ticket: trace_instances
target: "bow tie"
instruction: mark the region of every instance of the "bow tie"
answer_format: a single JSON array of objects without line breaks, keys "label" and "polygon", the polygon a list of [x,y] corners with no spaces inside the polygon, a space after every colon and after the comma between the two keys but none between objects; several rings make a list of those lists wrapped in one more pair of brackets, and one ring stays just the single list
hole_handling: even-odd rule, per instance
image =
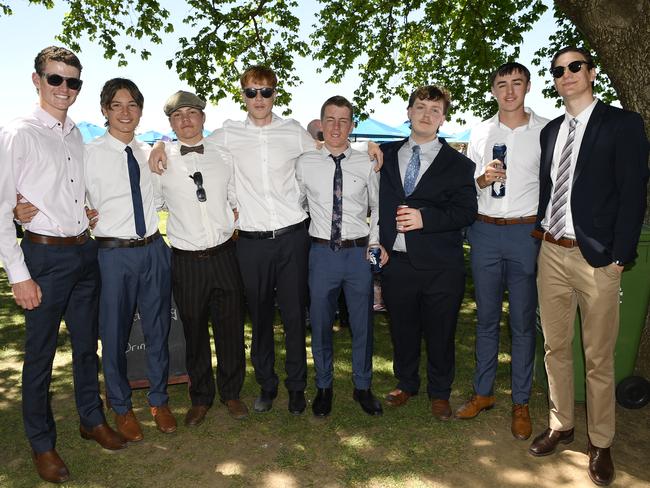
[{"label": "bow tie", "polygon": [[180,149],[180,153],[182,156],[187,154],[191,152],[195,152],[200,154],[204,154],[204,147],[201,143],[201,145],[195,146],[189,146],[181,145]]}]

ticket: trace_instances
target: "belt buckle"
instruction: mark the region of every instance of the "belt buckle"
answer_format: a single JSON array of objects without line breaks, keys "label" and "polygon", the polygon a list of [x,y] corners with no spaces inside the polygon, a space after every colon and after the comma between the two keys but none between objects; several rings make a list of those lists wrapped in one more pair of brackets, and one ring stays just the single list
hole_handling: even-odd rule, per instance
[{"label": "belt buckle", "polygon": [[131,238],[129,241],[130,248],[131,247],[137,247],[143,242],[146,240],[146,237],[142,237],[140,238]]}]

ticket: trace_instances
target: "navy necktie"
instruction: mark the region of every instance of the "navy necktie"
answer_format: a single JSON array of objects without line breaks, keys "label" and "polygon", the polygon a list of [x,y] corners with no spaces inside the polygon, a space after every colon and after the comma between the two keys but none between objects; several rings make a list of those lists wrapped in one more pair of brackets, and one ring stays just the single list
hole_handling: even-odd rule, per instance
[{"label": "navy necktie", "polygon": [[332,250],[337,251],[341,249],[342,245],[342,185],[343,187],[342,176],[341,161],[345,158],[345,154],[341,154],[337,156],[329,155],[335,161],[335,169],[333,183],[333,199],[332,218],[330,242],[330,246]]},{"label": "navy necktie", "polygon": [[139,165],[130,147],[126,146],[125,151],[127,154],[127,159],[129,178],[130,182],[134,216],[136,233],[141,237],[144,237],[146,233],[146,229],[140,185],[140,170]]},{"label": "navy necktie", "polygon": [[415,144],[412,148],[413,152],[408,164],[405,174],[404,181],[404,191],[406,196],[410,196],[415,189],[416,183],[420,168],[420,146]]}]

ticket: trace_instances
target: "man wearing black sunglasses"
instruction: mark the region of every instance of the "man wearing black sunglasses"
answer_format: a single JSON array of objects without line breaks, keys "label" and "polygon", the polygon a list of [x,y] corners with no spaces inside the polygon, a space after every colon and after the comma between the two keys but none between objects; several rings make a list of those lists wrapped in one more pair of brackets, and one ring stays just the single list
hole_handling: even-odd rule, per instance
[{"label": "man wearing black sunglasses", "polygon": [[[39,105],[31,115],[12,121],[0,134],[0,258],[6,271],[17,304],[25,309],[25,349],[22,380],[22,397],[24,426],[32,451],[32,458],[40,477],[49,482],[65,482],[69,477],[69,471],[55,449],[56,431],[49,390],[60,322],[63,316],[71,340],[75,398],[80,420],[80,435],[86,439],[93,439],[105,448],[114,450],[126,447],[125,439],[106,424],[99,392],[97,345],[98,326],[97,313],[100,282],[96,242],[89,237],[87,216],[84,209],[86,186],[84,180],[82,136],[66,112],[75,101],[81,87],[80,75],[82,67],[76,55],[66,49],[53,46],[44,49],[37,55],[32,80],[39,97]],[[18,193],[41,209],[29,222],[24,223],[25,235],[20,246],[16,243],[12,211]]]},{"label": "man wearing black sunglasses", "polygon": [[220,399],[234,419],[244,419],[248,414],[247,407],[239,398],[245,375],[244,328],[245,305],[241,278],[233,238],[236,215],[233,158],[226,148],[203,136],[205,117],[205,102],[193,93],[178,91],[167,100],[164,110],[179,141],[166,144],[166,149],[170,163],[169,168],[162,176],[154,175],[154,182],[159,185],[164,204],[169,212],[167,232],[172,248],[172,271],[173,293],[183,324],[186,344],[186,364],[190,380],[189,393],[192,405],[185,416],[185,425],[198,426],[204,419],[215,398],[215,380],[212,368],[209,323],[211,319],[217,359],[216,384]]},{"label": "man wearing black sunglasses", "polygon": [[[640,114],[608,106],[593,97],[593,88],[596,72],[590,53],[583,48],[567,47],[557,52],[550,63],[556,89],[564,102],[566,114],[550,122],[541,132],[540,197],[536,226],[532,236],[542,240],[538,263],[538,287],[541,321],[545,342],[545,362],[549,380],[549,427],[535,438],[529,449],[530,455],[541,456],[552,454],[559,443],[571,443],[574,437],[574,390],[572,368],[572,339],[575,333],[581,333],[585,356],[588,433],[589,476],[597,485],[608,485],[614,479],[614,467],[610,452],[615,430],[615,406],[614,351],[619,327],[619,290],[622,271],[636,258],[636,248],[645,211],[648,174],[648,142]],[[580,307],[581,331],[573,331],[576,305]]]}]

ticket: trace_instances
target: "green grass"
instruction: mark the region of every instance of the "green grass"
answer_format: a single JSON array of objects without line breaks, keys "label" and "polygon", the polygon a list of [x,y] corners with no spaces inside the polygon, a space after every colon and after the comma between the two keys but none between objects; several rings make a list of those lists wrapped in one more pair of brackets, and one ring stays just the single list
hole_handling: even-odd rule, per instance
[{"label": "green grass", "polygon": [[[468,462],[482,453],[489,454],[498,439],[504,439],[506,450],[525,448],[509,436],[510,401],[509,394],[509,355],[504,352],[500,357],[496,388],[497,408],[471,422],[437,422],[431,417],[425,391],[400,409],[385,409],[384,416],[375,418],[366,415],[352,399],[350,337],[347,329],[335,329],[335,395],[332,415],[325,419],[314,419],[309,408],[303,416],[293,416],[287,410],[287,393],[282,387],[271,413],[252,414],[245,421],[235,421],[228,416],[223,406],[217,404],[209,411],[207,420],[198,428],[188,429],[181,423],[189,402],[185,385],[169,386],[171,406],[179,421],[178,433],[167,436],[157,432],[148,412],[145,391],[135,390],[133,400],[136,414],[143,423],[145,440],[123,451],[111,453],[79,437],[71,374],[71,353],[66,329],[62,326],[52,382],[52,401],[58,432],[57,449],[70,468],[73,478],[69,485],[86,487],[239,486],[433,486],[441,479],[453,480],[459,472],[468,471],[472,480],[498,479],[499,471],[484,465]],[[13,488],[39,486],[39,480],[32,465],[22,425],[20,401],[20,373],[23,343],[23,315],[13,302],[4,273],[0,279],[0,437],[3,441],[0,469],[0,486]],[[457,330],[457,370],[451,406],[456,407],[471,393],[471,379],[474,365],[475,313],[469,281]],[[377,314],[375,318],[375,336],[373,389],[379,397],[395,387],[392,371],[392,351],[386,314]],[[250,327],[247,323],[246,334],[248,367],[242,398],[250,407],[258,392],[249,358]],[[282,380],[284,355],[282,327],[278,316],[275,334],[277,359],[276,368]],[[536,390],[531,401],[534,414],[544,422],[545,401],[542,393]],[[310,401],[314,397],[313,368],[308,342],[309,374],[307,396]],[[508,327],[502,327],[502,351],[509,351]],[[426,374],[422,363],[421,375],[424,381]]]}]

